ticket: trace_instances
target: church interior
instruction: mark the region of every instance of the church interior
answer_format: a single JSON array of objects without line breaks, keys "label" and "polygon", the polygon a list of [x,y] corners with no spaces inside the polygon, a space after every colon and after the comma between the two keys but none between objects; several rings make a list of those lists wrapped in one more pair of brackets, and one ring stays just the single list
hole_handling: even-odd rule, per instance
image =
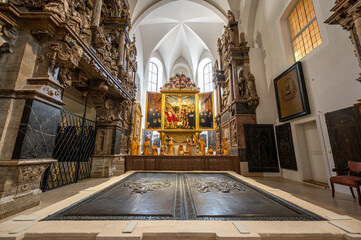
[{"label": "church interior", "polygon": [[171,240],[265,239],[356,240],[361,237],[361,0],[23,0],[0,0],[0,239],[64,239],[103,240],[108,239]]}]

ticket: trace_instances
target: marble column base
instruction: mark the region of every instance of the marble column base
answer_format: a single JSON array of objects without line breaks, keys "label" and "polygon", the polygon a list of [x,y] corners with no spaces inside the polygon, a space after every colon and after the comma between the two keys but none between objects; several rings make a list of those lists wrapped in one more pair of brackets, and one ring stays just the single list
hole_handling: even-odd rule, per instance
[{"label": "marble column base", "polygon": [[20,159],[18,160],[0,161],[0,219],[4,218],[37,205],[40,203],[40,197],[42,192],[40,189],[40,183],[42,175],[46,169],[51,163],[56,162],[56,159]]},{"label": "marble column base", "polygon": [[[123,167],[124,165],[124,159],[122,154],[117,154],[115,155],[94,155],[92,158],[92,166],[91,177],[94,178],[107,178],[113,176],[115,172],[116,174],[117,168],[117,164],[121,162],[123,158]],[[124,166],[123,168],[123,173],[124,171]]]}]

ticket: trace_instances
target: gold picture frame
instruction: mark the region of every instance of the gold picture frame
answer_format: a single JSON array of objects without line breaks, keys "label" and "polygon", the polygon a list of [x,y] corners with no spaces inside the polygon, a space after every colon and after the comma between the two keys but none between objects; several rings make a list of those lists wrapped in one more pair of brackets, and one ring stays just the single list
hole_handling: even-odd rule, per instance
[{"label": "gold picture frame", "polygon": [[198,116],[199,122],[198,120],[199,125],[199,129],[202,130],[206,131],[215,130],[214,106],[214,96],[213,92],[209,92],[205,93],[199,93],[198,96]]},{"label": "gold picture frame", "polygon": [[145,125],[145,130],[152,130],[157,131],[162,130],[162,97],[163,97],[161,93],[147,92],[146,100],[146,104]]}]

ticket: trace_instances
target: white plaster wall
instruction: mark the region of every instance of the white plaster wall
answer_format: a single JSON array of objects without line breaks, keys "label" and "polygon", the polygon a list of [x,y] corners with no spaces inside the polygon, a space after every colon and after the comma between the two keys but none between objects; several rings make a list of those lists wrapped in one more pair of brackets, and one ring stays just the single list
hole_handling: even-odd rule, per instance
[{"label": "white plaster wall", "polygon": [[[302,146],[298,144],[298,138],[296,128],[309,121],[316,120],[326,168],[328,176],[332,175],[330,170],[334,167],[329,139],[324,117],[325,113],[352,106],[361,95],[361,84],[355,80],[361,71],[353,51],[353,46],[349,38],[349,34],[339,26],[331,26],[323,23],[332,14],[328,11],[334,6],[334,1],[313,0],[323,43],[301,60],[312,114],[291,121],[298,168],[298,171],[282,170],[284,177],[298,181],[302,181],[304,177],[302,170],[302,164],[306,154]],[[253,36],[256,48],[252,48],[250,52],[251,64],[251,71],[256,76],[257,89],[261,99],[257,112],[257,121],[261,124],[279,124],[275,97],[273,80],[294,63],[287,25],[286,18],[295,1],[289,0],[259,0],[257,10]]]}]

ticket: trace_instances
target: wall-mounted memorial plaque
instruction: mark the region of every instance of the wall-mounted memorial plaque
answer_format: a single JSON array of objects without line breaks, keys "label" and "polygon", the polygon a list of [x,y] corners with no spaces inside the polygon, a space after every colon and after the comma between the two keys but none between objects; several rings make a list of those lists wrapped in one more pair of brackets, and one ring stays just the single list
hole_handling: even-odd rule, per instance
[{"label": "wall-mounted memorial plaque", "polygon": [[278,152],[281,168],[293,170],[297,170],[297,164],[294,149],[293,141],[292,136],[292,132],[290,123],[289,123],[277,126],[276,127],[276,133]]},{"label": "wall-mounted memorial plaque", "polygon": [[274,132],[273,125],[265,124],[248,124],[244,126],[246,145],[246,157],[248,162],[249,172],[278,172],[279,170],[276,148]]}]

